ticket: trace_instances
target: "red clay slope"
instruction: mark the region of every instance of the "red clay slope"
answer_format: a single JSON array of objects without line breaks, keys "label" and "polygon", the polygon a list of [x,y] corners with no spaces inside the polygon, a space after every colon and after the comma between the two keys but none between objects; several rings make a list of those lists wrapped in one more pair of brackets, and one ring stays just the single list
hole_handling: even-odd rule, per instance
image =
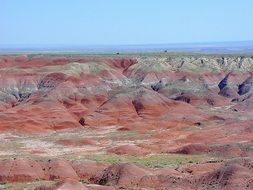
[{"label": "red clay slope", "polygon": [[116,187],[130,188],[135,187],[145,188],[200,189],[210,188],[217,189],[253,189],[252,169],[253,123],[253,100],[252,65],[253,61],[251,57],[191,56],[171,56],[166,54],[162,56],[157,55],[124,57],[83,57],[75,56],[71,57],[39,56],[0,56],[0,134],[26,135],[49,135],[55,132],[61,133],[63,129],[91,129],[96,132],[100,129],[115,129],[117,133],[135,132],[146,137],[135,141],[121,139],[115,143],[109,144],[112,140],[107,140],[102,135],[102,140],[92,139],[55,139],[55,143],[64,147],[100,146],[101,153],[131,156],[140,156],[166,154],[197,155],[211,155],[217,158],[221,157],[227,159],[214,162],[192,163],[175,168],[149,168],[131,163],[121,163],[109,165],[84,162],[80,163],[68,161],[64,159],[45,160],[33,159],[1,160],[0,165],[0,182],[19,182],[41,180],[63,180],[51,188],[56,189],[102,189],[107,187],[81,185],[78,181],[85,180],[98,185],[110,185]]}]

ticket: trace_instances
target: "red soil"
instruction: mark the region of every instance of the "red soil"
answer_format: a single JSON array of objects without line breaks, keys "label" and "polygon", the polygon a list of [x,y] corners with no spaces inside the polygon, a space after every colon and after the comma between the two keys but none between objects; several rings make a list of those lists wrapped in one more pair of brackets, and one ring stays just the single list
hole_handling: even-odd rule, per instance
[{"label": "red soil", "polygon": [[[253,156],[253,131],[252,127],[253,85],[249,69],[242,72],[231,72],[227,69],[211,72],[209,68],[198,73],[192,70],[176,69],[166,61],[163,66],[146,65],[141,62],[139,57],[135,58],[77,57],[58,57],[36,56],[32,58],[25,56],[0,56],[0,129],[1,135],[12,134],[27,137],[36,135],[40,137],[68,130],[86,129],[98,134],[100,129],[104,129],[105,133],[88,137],[64,137],[52,140],[56,147],[72,149],[92,146],[91,152],[95,155],[95,150],[112,155],[142,157],[155,154],[207,155],[217,158],[221,157],[225,161],[213,162],[194,163],[174,168],[163,168],[155,169],[129,163],[122,163],[110,165],[87,161],[69,161],[65,159],[20,159],[13,160],[10,158],[0,161],[0,182],[23,182],[41,180],[62,180],[50,189],[114,189],[103,185],[127,188],[146,188],[199,189],[203,188],[230,189],[253,189],[252,159],[247,158]],[[132,138],[122,135],[116,140],[107,138],[106,130],[110,131],[112,127],[117,134],[133,133]],[[37,147],[37,149],[22,148],[23,152],[38,155],[46,153],[43,148]],[[85,179],[94,184],[84,185],[78,182]]]}]

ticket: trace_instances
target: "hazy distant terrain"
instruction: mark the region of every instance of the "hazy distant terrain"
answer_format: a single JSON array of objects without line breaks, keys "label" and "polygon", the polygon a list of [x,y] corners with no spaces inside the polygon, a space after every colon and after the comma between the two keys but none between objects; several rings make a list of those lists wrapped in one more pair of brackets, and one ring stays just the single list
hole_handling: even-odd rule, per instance
[{"label": "hazy distant terrain", "polygon": [[66,45],[56,46],[58,45],[52,46],[45,46],[41,45],[28,47],[24,46],[18,46],[12,45],[4,46],[0,47],[0,54],[23,53],[75,53],[94,54],[98,54],[105,53],[103,54],[120,53],[149,53],[153,52],[154,53],[167,51],[170,52],[176,52],[199,53],[217,54],[230,53],[228,54],[237,53],[253,53],[253,41],[242,41],[240,42],[230,42],[208,43],[202,43],[168,44],[158,44],[136,45],[104,45],[70,46]]}]

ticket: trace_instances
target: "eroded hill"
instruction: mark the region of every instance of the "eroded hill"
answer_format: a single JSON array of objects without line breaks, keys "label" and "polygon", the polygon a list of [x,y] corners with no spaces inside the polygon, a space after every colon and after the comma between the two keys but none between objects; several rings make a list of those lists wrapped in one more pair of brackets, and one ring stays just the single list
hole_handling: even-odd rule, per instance
[{"label": "eroded hill", "polygon": [[28,188],[35,189],[45,188],[52,189],[117,189],[121,188],[168,189],[253,189],[252,167],[253,121],[253,58],[249,56],[179,55],[161,54],[163,55],[100,56],[0,56],[0,137],[2,142],[0,152],[0,179],[3,188],[24,189],[27,181],[32,182]]}]

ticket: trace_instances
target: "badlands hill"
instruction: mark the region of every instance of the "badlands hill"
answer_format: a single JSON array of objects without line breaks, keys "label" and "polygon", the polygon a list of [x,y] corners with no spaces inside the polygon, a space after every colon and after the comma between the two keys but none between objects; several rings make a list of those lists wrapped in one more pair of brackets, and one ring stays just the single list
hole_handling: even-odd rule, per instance
[{"label": "badlands hill", "polygon": [[66,56],[34,55],[0,56],[0,135],[1,141],[0,158],[0,188],[11,189],[141,189],[253,189],[253,57],[248,56],[216,55],[174,55],[166,54],[113,56]]}]

